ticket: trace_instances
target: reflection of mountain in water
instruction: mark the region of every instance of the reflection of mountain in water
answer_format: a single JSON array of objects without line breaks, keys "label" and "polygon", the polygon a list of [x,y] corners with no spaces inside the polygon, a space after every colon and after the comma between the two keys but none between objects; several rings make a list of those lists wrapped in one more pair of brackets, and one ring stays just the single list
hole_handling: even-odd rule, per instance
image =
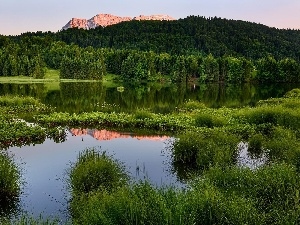
[{"label": "reflection of mountain in water", "polygon": [[80,136],[89,135],[98,140],[110,140],[118,138],[135,138],[139,140],[143,140],[160,141],[164,141],[168,139],[169,138],[168,136],[150,135],[140,135],[128,133],[124,133],[113,131],[106,130],[88,129],[75,129],[73,128],[69,131],[73,134],[71,135]]}]

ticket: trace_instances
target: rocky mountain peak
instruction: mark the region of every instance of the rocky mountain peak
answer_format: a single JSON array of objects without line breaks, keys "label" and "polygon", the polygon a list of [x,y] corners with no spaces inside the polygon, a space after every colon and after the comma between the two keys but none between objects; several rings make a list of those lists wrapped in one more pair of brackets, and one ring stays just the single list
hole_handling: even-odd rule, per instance
[{"label": "rocky mountain peak", "polygon": [[121,22],[135,20],[169,20],[175,20],[175,19],[167,15],[149,15],[151,16],[140,15],[136,17],[130,18],[132,17],[123,17],[117,16],[110,14],[97,14],[97,15],[88,20],[86,19],[72,18],[66,25],[62,27],[62,30],[64,30],[77,27],[77,28],[90,29],[100,26],[104,27],[116,24]]}]

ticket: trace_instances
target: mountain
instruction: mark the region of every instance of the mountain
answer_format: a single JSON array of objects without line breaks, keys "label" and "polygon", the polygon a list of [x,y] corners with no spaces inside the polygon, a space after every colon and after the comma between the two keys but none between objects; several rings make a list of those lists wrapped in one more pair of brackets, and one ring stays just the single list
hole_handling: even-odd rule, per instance
[{"label": "mountain", "polygon": [[[253,59],[258,59],[266,56],[271,55],[278,59],[289,57],[300,61],[300,30],[280,29],[270,27],[260,24],[238,20],[232,20],[215,17],[190,16],[185,18],[171,21],[164,20],[162,21],[156,20],[146,21],[144,17],[138,17],[134,18],[130,21],[104,27],[100,26],[95,29],[83,30],[74,29],[64,30],[55,35],[57,40],[61,40],[69,44],[74,43],[82,47],[86,47],[90,46],[98,48],[133,49],[145,51],[164,52],[172,54],[211,54],[217,56],[229,55],[234,56],[242,56]],[[141,21],[137,20],[144,19]]]},{"label": "mountain", "polygon": [[90,29],[94,28],[99,27],[99,26],[104,27],[120,23],[121,22],[135,20],[161,20],[159,21],[165,20],[169,21],[171,20],[175,20],[175,19],[167,15],[149,15],[151,16],[140,15],[136,17],[130,18],[132,17],[123,17],[117,16],[110,14],[97,14],[97,15],[88,20],[87,19],[73,18],[64,26],[63,25],[62,30],[66,30],[70,28],[77,28]]}]

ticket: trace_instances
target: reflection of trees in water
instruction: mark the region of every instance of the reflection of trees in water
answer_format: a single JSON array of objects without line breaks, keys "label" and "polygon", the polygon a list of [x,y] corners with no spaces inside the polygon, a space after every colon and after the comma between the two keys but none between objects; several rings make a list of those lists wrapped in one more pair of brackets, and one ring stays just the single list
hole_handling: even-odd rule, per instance
[{"label": "reflection of trees in water", "polygon": [[169,112],[173,110],[178,105],[183,102],[184,92],[182,92],[176,88],[167,86],[158,86],[141,85],[137,86],[131,86],[125,87],[125,91],[121,93],[117,92],[113,89],[107,89],[107,97],[106,99],[110,104],[115,103],[120,106],[121,111],[135,111],[138,109],[149,109],[155,112]]},{"label": "reflection of trees in water", "polygon": [[60,83],[60,89],[59,93],[50,93],[47,96],[46,102],[51,105],[56,107],[58,111],[62,111],[79,113],[85,111],[89,112],[94,110],[98,106],[104,102],[105,96],[105,91],[101,82],[73,82],[71,83]]},{"label": "reflection of trees in water", "polygon": [[298,87],[297,84],[284,84],[262,85],[245,84],[239,85],[213,84],[204,84],[198,85],[192,84],[174,84],[166,86],[159,84],[143,84],[125,86],[124,91],[120,92],[115,88],[108,88],[103,86],[101,82],[74,82],[70,83],[61,83],[58,90],[47,90],[46,84],[0,84],[0,94],[3,95],[7,94],[29,96],[35,97],[42,100],[42,102],[56,107],[58,111],[75,112],[77,113],[87,111],[114,111],[118,112],[122,111],[129,112],[135,111],[141,109],[149,109],[154,112],[159,113],[167,113],[172,111],[186,101],[191,100],[196,100],[202,102],[209,107],[219,108],[223,106],[230,107],[238,107],[248,105],[254,105],[258,100],[273,97],[281,97],[285,93],[293,88]]},{"label": "reflection of trees in water", "polygon": [[45,84],[41,83],[20,84],[16,83],[0,83],[0,95],[8,95],[6,94],[12,95],[25,96],[29,96],[41,99],[45,98],[46,92]]}]

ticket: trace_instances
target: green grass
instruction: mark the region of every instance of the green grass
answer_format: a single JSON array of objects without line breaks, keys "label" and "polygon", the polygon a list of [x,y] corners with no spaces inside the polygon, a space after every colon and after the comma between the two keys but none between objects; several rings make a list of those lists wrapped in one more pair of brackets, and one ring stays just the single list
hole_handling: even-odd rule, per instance
[{"label": "green grass", "polygon": [[79,154],[77,161],[71,169],[70,174],[70,182],[72,194],[76,196],[79,193],[89,194],[90,192],[99,191],[105,191],[110,192],[113,190],[126,184],[127,180],[127,176],[122,165],[104,152],[99,151],[94,148],[87,149]]},{"label": "green grass", "polygon": [[14,211],[17,204],[21,189],[20,188],[21,183],[20,180],[20,171],[18,167],[12,159],[12,158],[8,156],[5,152],[0,151],[0,218],[3,213],[5,213],[3,214],[9,213]]},{"label": "green grass", "polygon": [[121,82],[119,80],[119,76],[114,74],[106,74],[103,79],[103,82],[104,86],[109,87],[117,87],[121,85]]},{"label": "green grass", "polygon": [[4,219],[5,218],[1,219],[0,217],[0,224],[3,225],[59,225],[61,224],[57,218],[57,220],[47,219],[41,218],[43,217],[37,218],[33,218],[32,216],[24,215],[19,219],[12,219],[14,220]]},{"label": "green grass", "polygon": [[[42,79],[36,79],[31,77],[23,76],[2,77],[0,75],[0,83],[39,83],[58,82],[98,82],[100,81],[90,80],[68,79],[60,79],[60,74],[59,70],[47,69],[46,70],[45,77]],[[106,86],[110,86],[114,87],[117,86],[116,82],[118,75],[108,74],[104,77],[103,81]]]},{"label": "green grass", "polygon": [[54,70],[46,69],[46,73],[44,78],[42,79],[36,79],[31,77],[23,76],[5,77],[0,77],[0,83],[39,83],[48,82],[59,81],[59,72],[58,70]]},{"label": "green grass", "polygon": [[238,151],[237,153],[237,145],[240,139],[236,136],[229,133],[222,131],[208,129],[205,131],[203,130],[199,132],[196,131],[192,132],[187,132],[179,136],[175,141],[171,150],[173,158],[174,167],[176,170],[185,171],[195,170],[200,172],[214,166],[219,166],[224,167],[234,165]]},{"label": "green grass", "polygon": [[48,80],[46,79],[57,80],[58,82],[59,78],[59,70],[47,69],[46,72],[44,79]]},{"label": "green grass", "polygon": [[[296,169],[292,166],[283,163],[281,164],[274,164],[260,168],[254,171],[248,168],[227,167],[223,168],[215,166],[204,172],[200,178],[195,180],[183,190],[172,187],[157,188],[147,182],[134,183],[130,185],[124,185],[109,192],[102,189],[94,190],[88,194],[84,192],[75,194],[71,202],[71,208],[72,224],[102,224],[106,225],[115,224],[157,224],[161,225],[202,224],[260,224],[264,225],[271,224],[297,224],[298,218],[300,212],[299,201],[299,175]],[[86,179],[94,178],[93,174],[86,170]]]}]

